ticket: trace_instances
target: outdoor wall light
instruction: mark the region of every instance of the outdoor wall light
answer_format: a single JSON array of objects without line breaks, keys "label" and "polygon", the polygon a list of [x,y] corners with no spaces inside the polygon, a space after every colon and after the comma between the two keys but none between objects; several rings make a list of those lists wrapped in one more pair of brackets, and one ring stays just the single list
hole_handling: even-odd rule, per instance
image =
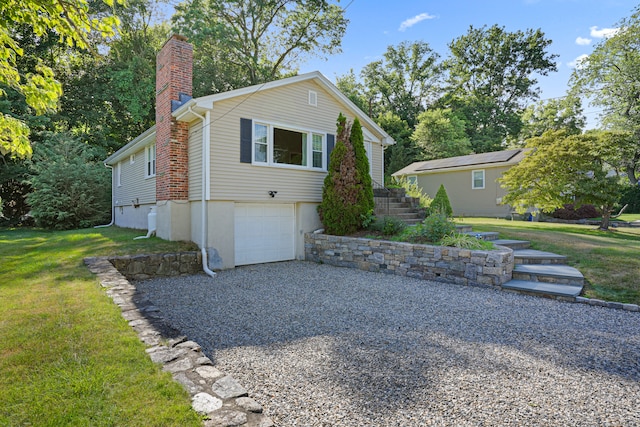
[{"label": "outdoor wall light", "polygon": [[269,190],[271,191],[268,191],[269,197],[270,195],[273,199],[277,193],[277,191]]}]

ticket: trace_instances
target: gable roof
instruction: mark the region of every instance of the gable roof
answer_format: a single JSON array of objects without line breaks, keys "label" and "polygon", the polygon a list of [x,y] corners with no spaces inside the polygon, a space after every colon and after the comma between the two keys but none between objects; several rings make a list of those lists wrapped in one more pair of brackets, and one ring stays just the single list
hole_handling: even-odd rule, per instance
[{"label": "gable roof", "polygon": [[513,149],[508,150],[454,157],[420,162],[415,162],[400,170],[391,175],[398,176],[426,173],[434,173],[444,171],[482,167],[493,167],[517,164],[524,157],[525,149]]},{"label": "gable roof", "polygon": [[[215,94],[185,100],[172,114],[177,120],[189,122],[196,119],[207,111],[213,109],[214,103],[242,96],[248,97],[255,93],[284,86],[306,81],[314,81],[323,88],[339,102],[347,107],[360,120],[366,138],[376,142],[380,142],[384,147],[395,144],[394,139],[361,110],[319,71],[312,72],[278,80]],[[103,163],[112,165],[152,142],[155,138],[155,125],[147,130],[106,159]],[[378,136],[372,134],[369,129],[373,130]]]},{"label": "gable roof", "polygon": [[[238,89],[226,92],[214,94],[198,98],[188,100],[173,112],[173,116],[178,120],[185,121],[192,121],[197,117],[193,111],[201,115],[206,111],[212,109],[215,103],[237,97],[250,96],[258,92],[307,81],[313,81],[323,88],[339,102],[347,107],[361,122],[365,136],[374,141],[379,142],[385,146],[396,144],[393,138],[389,135],[376,123],[359,108],[347,97],[339,91],[337,87],[326,78],[323,74],[318,71],[314,71],[308,73]],[[373,129],[379,136],[372,135],[368,129]]]}]

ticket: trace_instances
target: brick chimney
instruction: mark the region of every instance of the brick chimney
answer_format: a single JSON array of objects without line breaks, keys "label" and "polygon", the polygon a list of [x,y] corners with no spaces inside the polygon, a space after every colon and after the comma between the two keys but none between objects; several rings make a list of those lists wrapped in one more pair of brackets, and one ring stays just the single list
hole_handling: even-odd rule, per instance
[{"label": "brick chimney", "polygon": [[172,200],[188,200],[188,123],[178,122],[172,117],[172,102],[192,96],[192,69],[193,49],[184,36],[173,35],[165,44],[157,55],[156,66],[156,197],[157,201]]}]

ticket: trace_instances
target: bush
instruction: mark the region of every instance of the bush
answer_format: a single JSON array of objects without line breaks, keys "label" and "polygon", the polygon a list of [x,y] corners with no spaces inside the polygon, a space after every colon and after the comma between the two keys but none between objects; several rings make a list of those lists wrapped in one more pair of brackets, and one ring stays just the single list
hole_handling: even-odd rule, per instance
[{"label": "bush", "polygon": [[619,207],[622,208],[623,206],[628,204],[628,206],[624,213],[640,213],[640,185],[629,185],[624,187],[621,198],[619,202]]},{"label": "bush", "polygon": [[587,204],[580,206],[577,210],[573,204],[567,204],[562,208],[558,209],[550,215],[555,218],[566,220],[576,220],[592,218],[597,218],[602,214],[592,205]]},{"label": "bush", "polygon": [[405,222],[398,218],[389,216],[385,216],[382,218],[377,218],[369,227],[370,230],[379,232],[386,236],[390,236],[395,235],[403,231],[407,226]]},{"label": "bush", "polygon": [[327,233],[338,235],[350,234],[366,226],[370,221],[374,206],[373,191],[371,179],[368,173],[369,167],[363,142],[362,129],[357,119],[351,127],[344,116],[340,114],[337,124],[337,140],[334,148],[330,156],[327,175],[324,181],[322,202],[318,207],[318,213]]},{"label": "bush", "polygon": [[433,200],[430,205],[430,210],[432,214],[444,215],[445,217],[449,218],[453,217],[453,211],[445,188],[443,184],[441,184]]},{"label": "bush", "polygon": [[397,183],[400,187],[405,189],[405,194],[409,197],[418,198],[420,207],[424,209],[428,209],[432,203],[433,199],[426,195],[416,182],[411,182],[404,177],[403,177],[399,179],[398,178]]},{"label": "bush", "polygon": [[417,243],[430,243],[437,244],[445,236],[454,234],[456,230],[455,224],[449,220],[446,216],[439,214],[432,214],[421,223],[412,228],[407,232],[406,239],[409,241]]},{"label": "bush", "polygon": [[444,236],[440,241],[441,246],[447,246],[460,248],[474,250],[490,250],[495,249],[495,245],[492,242],[477,238],[468,234],[456,233]]},{"label": "bush", "polygon": [[88,227],[109,220],[111,202],[110,173],[101,163],[94,161],[86,145],[65,134],[49,134],[48,138],[34,148],[31,183],[32,191],[27,197],[27,202],[31,207],[31,214],[38,226],[58,230]]}]

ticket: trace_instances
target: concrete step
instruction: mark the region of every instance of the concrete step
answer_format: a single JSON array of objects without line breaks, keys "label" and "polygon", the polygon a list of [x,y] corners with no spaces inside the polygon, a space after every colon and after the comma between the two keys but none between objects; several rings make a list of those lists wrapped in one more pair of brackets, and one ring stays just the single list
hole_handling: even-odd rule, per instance
[{"label": "concrete step", "polygon": [[480,239],[491,241],[494,241],[498,239],[499,233],[497,232],[476,232],[470,231],[472,232],[467,232],[462,234],[467,234],[476,237]]},{"label": "concrete step", "polygon": [[516,264],[543,264],[547,265],[554,264],[565,264],[567,258],[566,256],[548,252],[531,249],[516,249],[514,252],[514,259]]},{"label": "concrete step", "polygon": [[399,214],[412,213],[417,213],[414,209],[410,208],[391,208],[387,210],[383,208],[382,208],[374,210],[376,214],[392,216]]},{"label": "concrete step", "polygon": [[514,250],[520,249],[524,249],[529,248],[531,242],[527,241],[518,240],[502,239],[497,239],[492,242],[497,245],[508,247]]},{"label": "concrete step", "polygon": [[513,279],[520,280],[578,286],[583,286],[584,282],[584,276],[575,268],[564,265],[520,264],[515,264],[513,272]]},{"label": "concrete step", "polygon": [[570,298],[579,296],[584,286],[568,285],[534,281],[520,280],[514,279],[502,285],[502,289],[507,289],[514,290],[525,293],[544,295],[568,297]]}]

